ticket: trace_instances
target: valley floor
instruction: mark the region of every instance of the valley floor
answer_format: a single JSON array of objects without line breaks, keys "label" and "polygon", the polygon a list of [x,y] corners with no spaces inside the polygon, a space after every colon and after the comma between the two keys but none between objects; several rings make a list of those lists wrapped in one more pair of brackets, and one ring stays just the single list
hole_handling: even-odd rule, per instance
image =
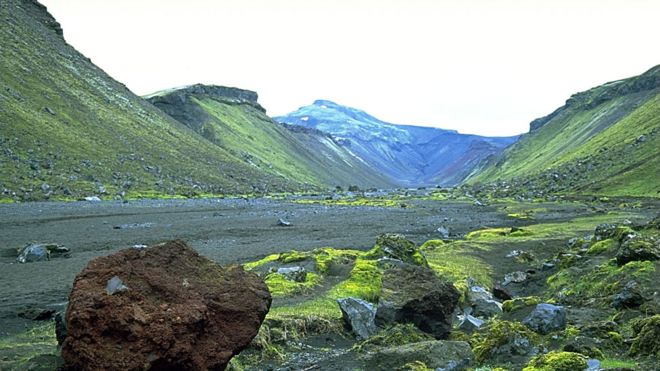
[{"label": "valley floor", "polygon": [[[342,249],[369,250],[378,235],[388,232],[403,234],[417,244],[441,237],[437,230],[441,225],[450,231],[450,239],[461,240],[471,231],[487,227],[530,227],[538,238],[522,239],[515,248],[531,251],[540,259],[547,259],[564,247],[568,238],[590,233],[597,224],[624,220],[644,221],[655,216],[660,205],[657,200],[575,201],[520,203],[500,201],[484,206],[475,205],[473,200],[439,200],[423,196],[411,197],[386,206],[357,206],[314,199],[212,199],[190,200],[148,200],[125,203],[119,202],[30,203],[0,205],[0,307],[0,360],[8,362],[27,356],[7,345],[39,323],[18,317],[18,313],[31,308],[50,308],[61,310],[64,306],[75,275],[92,259],[137,244],[149,245],[171,239],[182,239],[202,254],[222,264],[254,261],[271,254],[294,250],[307,251],[326,246]],[[516,268],[514,261],[503,257],[514,248],[508,241],[495,241],[491,248],[471,251],[467,244],[459,253],[475,257],[487,266],[487,274],[493,283]],[[69,257],[25,264],[16,263],[16,249],[30,242],[57,243],[72,249]],[[31,354],[40,353],[41,346],[52,347],[51,338],[44,344],[26,344]],[[533,295],[535,288],[533,279],[523,292],[515,292],[520,296]],[[279,218],[292,223],[290,227],[278,226]],[[276,300],[274,306],[292,304]]]}]

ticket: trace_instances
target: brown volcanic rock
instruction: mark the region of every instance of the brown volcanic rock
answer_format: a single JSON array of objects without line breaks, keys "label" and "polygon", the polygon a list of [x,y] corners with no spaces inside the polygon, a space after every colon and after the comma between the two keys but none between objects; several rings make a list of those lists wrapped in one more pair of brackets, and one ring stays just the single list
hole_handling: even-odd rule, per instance
[{"label": "brown volcanic rock", "polygon": [[[141,370],[145,369],[164,370],[224,370],[231,357],[246,347],[257,333],[271,303],[271,296],[265,283],[254,274],[245,271],[239,266],[223,267],[199,255],[179,240],[143,249],[127,249],[112,255],[95,259],[76,277],[71,294],[66,319],[68,334],[61,350],[68,369],[83,370]],[[111,295],[109,282],[115,285],[115,292]]]}]

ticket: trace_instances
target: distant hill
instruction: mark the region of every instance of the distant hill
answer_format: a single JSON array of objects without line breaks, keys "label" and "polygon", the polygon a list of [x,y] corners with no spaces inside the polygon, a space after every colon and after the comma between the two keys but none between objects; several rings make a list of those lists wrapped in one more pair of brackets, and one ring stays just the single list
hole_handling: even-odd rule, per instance
[{"label": "distant hill", "polygon": [[[0,151],[0,200],[72,199],[96,195],[107,198],[120,196],[125,197],[209,194],[232,194],[271,191],[287,191],[327,188],[338,184],[385,185],[389,184],[350,158],[342,159],[347,154],[329,138],[299,134],[304,138],[296,144],[290,141],[295,136],[267,119],[257,104],[242,104],[257,99],[250,94],[239,104],[219,103],[212,99],[201,99],[199,110],[208,108],[213,121],[206,129],[216,128],[215,134],[182,124],[132,92],[109,76],[64,41],[61,27],[44,6],[33,0],[2,0],[0,5]],[[245,143],[238,145],[240,131],[246,124],[264,129],[256,134],[245,133]],[[310,168],[327,166],[335,173],[323,174]],[[314,150],[317,157],[305,157]]]},{"label": "distant hill", "polygon": [[660,197],[660,66],[656,66],[639,76],[614,81],[571,96],[564,105],[548,115],[531,122],[529,132],[497,158],[490,161],[481,172],[476,172],[468,180],[469,184],[487,184],[490,189],[502,194],[513,193],[530,196],[551,193]]},{"label": "distant hill", "polygon": [[156,93],[145,98],[178,121],[189,127],[219,147],[227,151],[238,161],[247,163],[265,173],[271,173],[304,184],[327,187],[357,185],[363,187],[390,187],[394,185],[365,164],[347,148],[338,143],[332,136],[316,130],[301,130],[274,122],[257,102],[257,93],[246,90],[217,86],[195,85]]},{"label": "distant hill", "polygon": [[375,169],[399,184],[404,186],[455,185],[459,183],[484,159],[492,155],[500,153],[504,148],[515,141],[516,137],[495,138],[461,134],[454,131],[425,127],[396,125],[382,121],[360,110],[344,106],[325,100],[317,100],[312,105],[306,106],[284,116],[274,117],[276,121],[317,129],[329,133],[346,145],[357,155]]}]

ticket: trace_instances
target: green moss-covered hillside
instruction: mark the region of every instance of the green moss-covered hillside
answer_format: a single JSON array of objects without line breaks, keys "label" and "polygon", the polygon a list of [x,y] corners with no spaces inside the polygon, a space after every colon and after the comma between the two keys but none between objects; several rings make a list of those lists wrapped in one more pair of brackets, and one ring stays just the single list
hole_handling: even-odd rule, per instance
[{"label": "green moss-covered hillside", "polygon": [[[0,201],[77,199],[85,196],[114,197],[153,197],[286,191],[325,188],[337,185],[339,180],[376,186],[384,184],[377,177],[361,176],[365,169],[357,168],[351,174],[353,163],[336,165],[345,170],[334,177],[324,176],[316,169],[327,164],[319,160],[325,154],[313,148],[302,148],[301,142],[281,141],[287,131],[268,120],[258,106],[231,106],[204,99],[197,101],[218,118],[203,131],[193,130],[164,113],[113,79],[65,42],[61,28],[43,6],[34,0],[7,0],[0,3],[0,135]],[[310,152],[319,153],[314,161],[306,157]]]},{"label": "green moss-covered hillside", "polygon": [[301,183],[319,186],[328,185],[375,187],[389,186],[390,182],[363,163],[348,148],[341,145],[330,136],[317,130],[301,128],[275,123],[257,102],[257,94],[246,90],[217,86],[196,85],[157,93],[147,97],[150,102],[180,122],[191,128],[211,142],[230,153],[237,161],[245,162],[262,171],[282,176]]},{"label": "green moss-covered hillside", "polygon": [[496,192],[513,191],[538,195],[545,193],[570,193],[627,196],[660,196],[660,65],[639,76],[612,82],[572,96],[564,106],[547,116],[531,122],[530,132],[505,151],[502,157],[494,160],[483,170],[470,178],[469,184],[493,184]]}]

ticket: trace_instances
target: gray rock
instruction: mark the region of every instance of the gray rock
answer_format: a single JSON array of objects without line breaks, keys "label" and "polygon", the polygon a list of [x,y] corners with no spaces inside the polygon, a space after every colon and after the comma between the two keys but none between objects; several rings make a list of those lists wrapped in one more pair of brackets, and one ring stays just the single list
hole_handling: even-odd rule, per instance
[{"label": "gray rock", "polygon": [[406,364],[418,361],[424,363],[428,368],[439,370],[465,370],[472,366],[474,362],[474,355],[468,343],[459,341],[445,341],[432,340],[379,349],[363,356],[360,358],[368,367],[365,369],[382,370],[391,370],[400,369]]},{"label": "gray rock", "polygon": [[16,260],[20,263],[25,263],[41,261],[46,261],[50,260],[50,252],[45,245],[41,244],[30,244],[21,249]]},{"label": "gray rock", "polygon": [[277,226],[290,227],[294,225],[292,223],[281,218],[279,218],[277,222]]},{"label": "gray rock", "polygon": [[564,307],[554,305],[546,303],[542,303],[537,305],[530,315],[524,319],[523,323],[533,330],[539,333],[544,334],[557,330],[565,329],[566,323],[566,312]]},{"label": "gray rock", "polygon": [[448,238],[450,234],[449,230],[448,228],[444,226],[439,226],[436,231],[444,238]]},{"label": "gray rock", "polygon": [[595,359],[588,359],[587,362],[587,370],[585,371],[600,371],[601,369],[601,363],[599,360]]},{"label": "gray rock", "polygon": [[307,272],[304,267],[298,266],[293,267],[282,267],[277,269],[276,273],[283,275],[286,280],[297,282],[304,282],[306,279]]},{"label": "gray rock", "polygon": [[349,297],[337,300],[345,323],[353,332],[359,340],[366,339],[375,334],[378,330],[375,324],[376,309],[374,305],[361,299]]},{"label": "gray rock", "polygon": [[461,330],[469,334],[481,328],[485,322],[485,321],[471,315],[472,310],[469,307],[463,314],[458,316],[459,322],[457,327]]},{"label": "gray rock", "polygon": [[106,287],[106,290],[107,294],[112,295],[129,290],[129,289],[118,276],[113,276],[112,278],[108,280]]},{"label": "gray rock", "polygon": [[83,198],[85,199],[83,200],[90,202],[99,202],[102,200],[99,197],[95,196],[88,196]]},{"label": "gray rock", "polygon": [[527,272],[517,271],[506,274],[503,282],[502,285],[505,286],[511,283],[521,283],[527,280],[528,276]]},{"label": "gray rock", "polygon": [[488,290],[479,286],[470,286],[467,297],[469,305],[473,308],[473,316],[489,318],[502,313],[502,304],[496,301]]},{"label": "gray rock", "polygon": [[614,295],[612,306],[617,309],[632,308],[636,308],[643,304],[644,300],[638,285],[636,281],[629,281],[620,292]]}]

